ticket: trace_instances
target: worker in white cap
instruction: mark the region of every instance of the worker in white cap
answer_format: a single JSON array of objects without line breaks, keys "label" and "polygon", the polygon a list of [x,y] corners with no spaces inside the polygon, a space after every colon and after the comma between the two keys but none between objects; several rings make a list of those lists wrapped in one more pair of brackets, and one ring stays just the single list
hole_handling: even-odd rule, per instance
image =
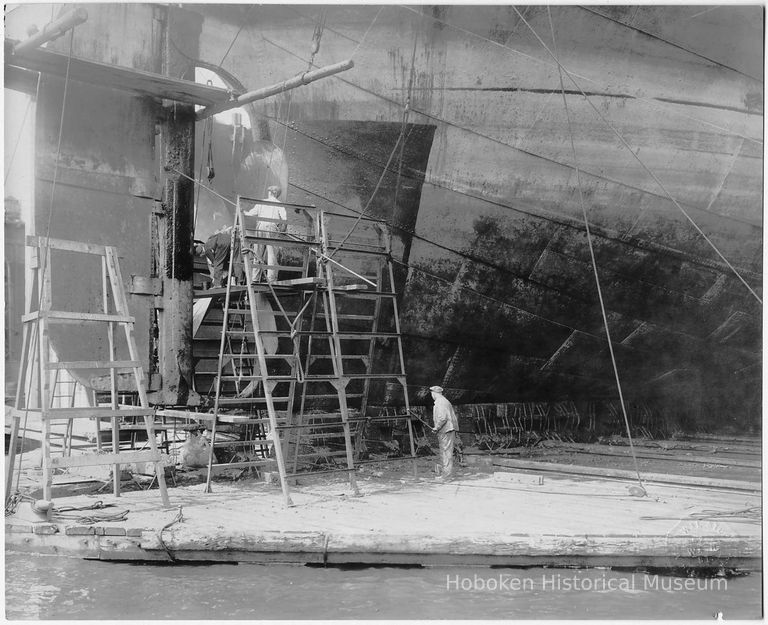
[{"label": "worker in white cap", "polygon": [[453,472],[453,454],[456,432],[458,428],[458,420],[452,405],[443,394],[443,388],[439,386],[433,386],[429,389],[434,400],[433,417],[433,432],[437,433],[440,449],[442,469],[441,474],[438,479],[446,481],[451,479]]}]

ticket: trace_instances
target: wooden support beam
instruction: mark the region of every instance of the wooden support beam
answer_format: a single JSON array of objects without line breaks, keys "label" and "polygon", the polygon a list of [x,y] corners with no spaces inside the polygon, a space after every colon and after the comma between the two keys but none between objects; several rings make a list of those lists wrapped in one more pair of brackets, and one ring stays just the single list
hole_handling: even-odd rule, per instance
[{"label": "wooden support beam", "polygon": [[104,245],[93,244],[59,239],[47,237],[27,236],[26,241],[27,246],[42,248],[47,248],[102,256],[106,253]]}]

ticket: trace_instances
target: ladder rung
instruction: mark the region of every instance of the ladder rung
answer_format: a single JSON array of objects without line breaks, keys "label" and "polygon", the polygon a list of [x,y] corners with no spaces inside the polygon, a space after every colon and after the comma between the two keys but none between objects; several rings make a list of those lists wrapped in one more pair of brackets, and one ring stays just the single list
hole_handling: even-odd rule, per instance
[{"label": "ladder rung", "polygon": [[32,247],[49,247],[47,248],[104,256],[106,253],[106,246],[102,245],[85,243],[81,242],[58,239],[48,237],[26,236],[26,245]]},{"label": "ladder rung", "polygon": [[75,408],[51,408],[44,411],[43,418],[67,418],[71,419],[76,418],[96,417],[100,418],[130,416],[150,416],[154,415],[154,408],[129,408],[115,409],[104,407],[79,407]]},{"label": "ladder rung", "polygon": [[[374,315],[367,315],[345,314],[337,314],[336,317],[340,320],[355,320],[372,321],[377,317]],[[316,316],[320,317],[325,318],[327,313],[324,311],[317,311]]]},{"label": "ladder rung", "polygon": [[251,445],[255,445],[266,446],[274,444],[274,441],[270,439],[255,439],[255,440],[217,441],[213,443],[214,447],[239,447]]},{"label": "ladder rung", "polygon": [[[224,355],[228,358],[237,359],[257,359],[259,354],[232,354],[230,353]],[[294,358],[297,356],[294,354],[264,354],[265,358],[282,358],[286,359],[290,358]],[[210,358],[214,360],[214,358]]]},{"label": "ladder rung", "polygon": [[[262,397],[251,398],[219,398],[219,405],[257,404],[266,404],[266,398]],[[273,402],[278,403],[284,403],[288,401],[289,397],[272,397]]]},{"label": "ladder rung", "polygon": [[338,457],[346,455],[346,449],[341,451],[331,452],[315,452],[302,454],[298,454],[298,457],[302,458],[311,457],[319,457],[317,456],[326,457]]},{"label": "ladder rung", "polygon": [[285,474],[285,477],[308,477],[323,474],[343,472],[353,472],[357,470],[356,468],[345,468],[340,468],[321,470],[312,470],[299,472],[289,473]]},{"label": "ladder rung", "polygon": [[295,279],[278,280],[272,283],[273,286],[293,286],[316,285],[324,283],[324,279],[318,276],[310,277],[295,278]]},{"label": "ladder rung", "polygon": [[[368,360],[368,355],[360,354],[355,355],[342,355],[341,358],[344,359],[359,359]],[[334,357],[330,355],[313,354],[311,357],[314,360],[323,360],[334,359]]]},{"label": "ladder rung", "polygon": [[46,368],[51,370],[62,369],[91,369],[114,368],[118,369],[123,368],[134,368],[142,365],[139,361],[126,360],[124,361],[67,361],[47,363]]},{"label": "ladder rung", "polygon": [[286,425],[282,425],[278,426],[278,430],[312,429],[319,429],[334,428],[339,427],[345,424],[341,421],[335,421],[337,422],[325,423],[310,423],[304,424]]},{"label": "ladder rung", "polygon": [[[261,380],[265,379],[259,374],[254,375],[243,375],[239,376],[231,375],[221,376],[222,381],[252,380]],[[288,375],[273,375],[266,378],[268,381],[285,382],[296,381],[296,376]]]},{"label": "ladder rung", "polygon": [[331,374],[325,375],[306,375],[304,379],[307,381],[315,381],[334,380],[342,378],[361,379],[389,379],[402,378],[407,375],[403,373],[377,374],[359,373],[345,373],[337,376]]},{"label": "ladder rung", "polygon": [[314,419],[318,419],[322,420],[333,419],[339,420],[341,417],[340,413],[336,411],[332,412],[324,412],[326,413],[316,412],[306,413],[303,417],[310,420]]},{"label": "ladder rung", "polygon": [[[308,393],[304,396],[308,399],[338,399],[338,394],[312,394]],[[345,393],[346,398],[359,398],[363,397],[363,394],[359,394]]]},{"label": "ladder rung", "polygon": [[410,415],[406,414],[401,414],[397,415],[387,416],[382,415],[374,416],[367,417],[366,420],[375,421],[400,420],[407,420],[412,419],[417,420],[415,416]]},{"label": "ladder rung", "polygon": [[[259,243],[277,243],[276,247],[284,247],[288,248],[293,247],[305,247],[307,246],[320,248],[320,244],[316,241],[294,239],[292,238],[285,238],[269,237],[250,234],[249,235],[247,230],[243,237],[247,241],[251,241]],[[251,229],[250,232],[254,232],[256,230]]]},{"label": "ladder rung", "polygon": [[[341,331],[336,333],[325,330],[321,331],[301,330],[294,333],[303,336],[316,336],[324,338],[335,335],[341,338],[355,339],[358,338],[362,339],[373,338],[395,338],[401,336],[397,333],[387,332],[347,331]],[[289,331],[282,331],[278,330],[274,331],[270,330],[259,332],[265,334],[286,333]]]},{"label": "ladder rung", "polygon": [[90,313],[66,311],[35,311],[22,316],[22,321],[26,322],[42,318],[60,321],[64,321],[83,322],[81,321],[101,322],[134,323],[135,320],[133,316],[102,313]]},{"label": "ladder rung", "polygon": [[[382,256],[386,256],[388,255],[387,251],[379,246],[370,245],[371,249],[367,249],[360,244],[356,244],[360,247],[348,247],[346,245],[333,254],[338,254],[349,253],[364,254]],[[329,241],[329,247],[335,247],[338,242],[334,241]]]},{"label": "ladder rung", "polygon": [[272,459],[258,459],[260,460],[238,462],[228,463],[222,463],[212,464],[212,469],[224,469],[245,468],[249,467],[262,466],[268,464],[274,463],[276,461]]},{"label": "ladder rung", "polygon": [[333,291],[341,295],[349,297],[397,297],[396,293],[384,291],[377,291],[355,290],[349,289],[342,287],[333,288]]},{"label": "ladder rung", "polygon": [[[229,308],[229,315],[237,315],[250,316],[251,312],[249,308]],[[268,313],[274,315],[280,315],[281,311],[270,308],[266,309],[262,308],[256,308],[257,312],[263,314]],[[223,317],[221,317],[214,323],[210,323],[205,325],[220,326],[223,320]],[[286,310],[287,313],[292,314],[296,314],[291,310]]]}]

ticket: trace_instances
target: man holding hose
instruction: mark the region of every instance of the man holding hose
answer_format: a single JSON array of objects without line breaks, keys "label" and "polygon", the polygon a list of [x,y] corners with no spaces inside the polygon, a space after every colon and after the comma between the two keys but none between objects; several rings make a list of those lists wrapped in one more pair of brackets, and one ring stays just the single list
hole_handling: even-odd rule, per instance
[{"label": "man holding hose", "polygon": [[458,428],[458,420],[452,405],[443,394],[443,388],[439,386],[433,386],[429,389],[434,400],[433,417],[433,432],[437,433],[439,442],[442,468],[441,474],[437,479],[446,482],[452,478],[453,470],[453,454],[456,432]]}]

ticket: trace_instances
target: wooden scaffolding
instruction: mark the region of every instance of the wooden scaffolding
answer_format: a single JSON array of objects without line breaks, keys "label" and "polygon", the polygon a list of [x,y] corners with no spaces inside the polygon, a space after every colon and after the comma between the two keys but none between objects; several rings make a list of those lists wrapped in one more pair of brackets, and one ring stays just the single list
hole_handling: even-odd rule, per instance
[{"label": "wooden scaffolding", "polygon": [[[235,275],[242,271],[240,285],[231,277],[225,287],[203,292],[205,297],[223,299],[219,356],[213,384],[214,406],[210,419],[212,436],[207,485],[209,491],[213,472],[224,469],[277,469],[286,505],[291,505],[289,481],[297,476],[341,471],[347,473],[352,493],[358,493],[355,475],[366,425],[379,417],[367,414],[369,395],[396,396],[406,408],[405,414],[382,417],[388,421],[403,421],[410,445],[406,457],[416,460],[389,238],[385,228],[371,219],[352,224],[350,216],[328,213],[307,205],[269,203],[240,196],[237,203],[234,225],[230,233],[230,269]],[[222,423],[244,425],[249,434],[236,441],[218,436]],[[214,462],[217,449],[244,447],[234,462]],[[337,233],[350,230],[342,239]]]}]

